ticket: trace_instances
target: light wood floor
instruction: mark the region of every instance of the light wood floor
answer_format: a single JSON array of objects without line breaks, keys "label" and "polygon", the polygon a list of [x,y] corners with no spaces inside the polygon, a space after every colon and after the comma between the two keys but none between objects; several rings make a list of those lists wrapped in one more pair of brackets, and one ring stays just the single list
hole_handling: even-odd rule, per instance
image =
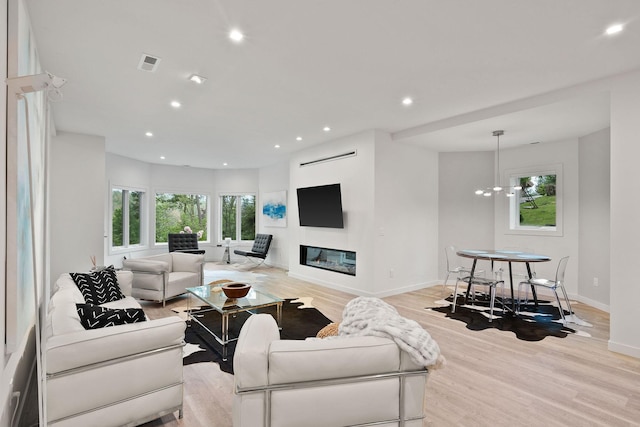
[{"label": "light wood floor", "polygon": [[[573,306],[575,313],[594,327],[576,327],[589,333],[591,337],[572,335],[562,339],[549,337],[539,342],[519,341],[512,333],[493,330],[468,331],[463,323],[445,318],[445,314],[424,310],[443,298],[441,285],[386,298],[403,316],[416,320],[436,339],[448,363],[444,369],[432,371],[427,382],[425,426],[640,426],[640,360],[611,352],[607,348],[609,333],[609,314],[577,302]],[[144,427],[166,426],[211,427],[231,426],[233,376],[222,372],[215,363],[198,363],[184,367],[184,418],[179,421],[174,413],[148,424]],[[353,295],[315,285],[288,277],[285,271],[275,268],[263,267],[252,271],[268,275],[259,287],[281,298],[312,297],[314,306],[335,322],[340,320],[342,309]],[[163,308],[156,304],[145,304],[145,309],[151,318],[172,315],[171,307],[185,304],[185,298],[177,298]],[[207,268],[222,268],[209,264]]]}]

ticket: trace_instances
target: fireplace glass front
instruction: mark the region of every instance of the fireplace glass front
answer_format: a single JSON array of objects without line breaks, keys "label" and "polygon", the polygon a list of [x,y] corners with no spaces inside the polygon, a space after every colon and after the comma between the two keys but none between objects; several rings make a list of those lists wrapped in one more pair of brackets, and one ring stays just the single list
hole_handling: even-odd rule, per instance
[{"label": "fireplace glass front", "polygon": [[356,253],[352,251],[347,251],[343,250],[300,245],[300,264],[308,266],[333,271],[354,276],[356,275]]}]

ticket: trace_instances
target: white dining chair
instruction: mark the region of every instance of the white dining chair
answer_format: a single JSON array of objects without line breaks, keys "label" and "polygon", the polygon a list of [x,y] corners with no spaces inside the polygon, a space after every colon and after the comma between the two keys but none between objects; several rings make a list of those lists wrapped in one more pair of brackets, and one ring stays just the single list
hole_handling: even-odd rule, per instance
[{"label": "white dining chair", "polygon": [[557,290],[559,287],[563,294],[568,310],[570,316],[573,316],[572,308],[564,285],[564,281],[566,266],[569,259],[569,255],[560,259],[556,272],[555,280],[551,280],[542,278],[534,278],[520,282],[518,289],[518,302],[517,311],[520,312],[520,293],[522,285],[542,287],[553,290],[558,306],[559,311],[564,325],[567,323],[563,308]]},{"label": "white dining chair", "polygon": [[[451,273],[456,275],[456,280],[459,281],[463,278],[464,275],[470,275],[472,269],[461,265],[456,265],[459,258],[455,246],[445,246],[446,263],[447,271],[446,275],[445,280],[442,287],[442,292],[444,293],[446,288],[447,282]],[[474,276],[484,275],[484,270],[476,269],[474,272]],[[456,284],[456,290],[457,288],[457,282]]]},{"label": "white dining chair", "polygon": [[[457,279],[454,291],[453,302],[451,308],[451,313],[455,313],[456,304],[458,292],[458,284],[461,282],[467,283],[470,288],[470,292],[472,300],[472,304],[475,304],[475,285],[489,286],[490,304],[489,322],[492,322],[496,297],[496,287],[500,285],[504,288],[504,280],[493,280],[475,276],[472,280],[470,276]],[[505,311],[503,299],[499,299],[502,309],[502,314]]]}]

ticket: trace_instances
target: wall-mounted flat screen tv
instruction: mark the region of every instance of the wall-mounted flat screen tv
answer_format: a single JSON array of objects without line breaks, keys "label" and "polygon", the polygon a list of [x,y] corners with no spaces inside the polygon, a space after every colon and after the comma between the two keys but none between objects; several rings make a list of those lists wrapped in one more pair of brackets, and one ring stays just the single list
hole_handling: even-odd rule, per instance
[{"label": "wall-mounted flat screen tv", "polygon": [[300,226],[336,228],[344,228],[341,198],[341,188],[339,184],[326,185],[302,188],[297,189],[298,206]]}]

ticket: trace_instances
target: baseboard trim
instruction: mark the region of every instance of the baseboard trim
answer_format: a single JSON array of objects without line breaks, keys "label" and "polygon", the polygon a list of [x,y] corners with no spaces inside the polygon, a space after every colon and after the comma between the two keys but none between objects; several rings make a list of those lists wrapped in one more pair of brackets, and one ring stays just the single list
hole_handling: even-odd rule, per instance
[{"label": "baseboard trim", "polygon": [[610,340],[608,342],[608,349],[611,351],[636,358],[640,358],[640,348],[614,342]]},{"label": "baseboard trim", "polygon": [[431,287],[439,284],[436,280],[431,282],[427,282],[419,283],[403,287],[377,293],[374,295],[370,295],[380,298],[396,295],[404,293],[418,290]]},{"label": "baseboard trim", "polygon": [[574,299],[579,302],[609,313],[610,313],[610,306],[588,298],[581,296],[578,295],[574,296],[570,296],[570,298]]},{"label": "baseboard trim", "polygon": [[297,279],[302,280],[336,290],[342,291],[357,296],[374,297],[381,298],[401,294],[407,292],[418,290],[437,285],[440,282],[436,281],[415,284],[398,288],[387,290],[380,292],[371,292],[339,285],[312,277],[290,272],[286,273],[291,277]]},{"label": "baseboard trim", "polygon": [[290,271],[286,274],[293,278],[305,281],[322,286],[355,295],[363,295],[361,291],[353,288],[337,285],[334,283],[328,282],[321,280],[309,276],[301,275]]}]

